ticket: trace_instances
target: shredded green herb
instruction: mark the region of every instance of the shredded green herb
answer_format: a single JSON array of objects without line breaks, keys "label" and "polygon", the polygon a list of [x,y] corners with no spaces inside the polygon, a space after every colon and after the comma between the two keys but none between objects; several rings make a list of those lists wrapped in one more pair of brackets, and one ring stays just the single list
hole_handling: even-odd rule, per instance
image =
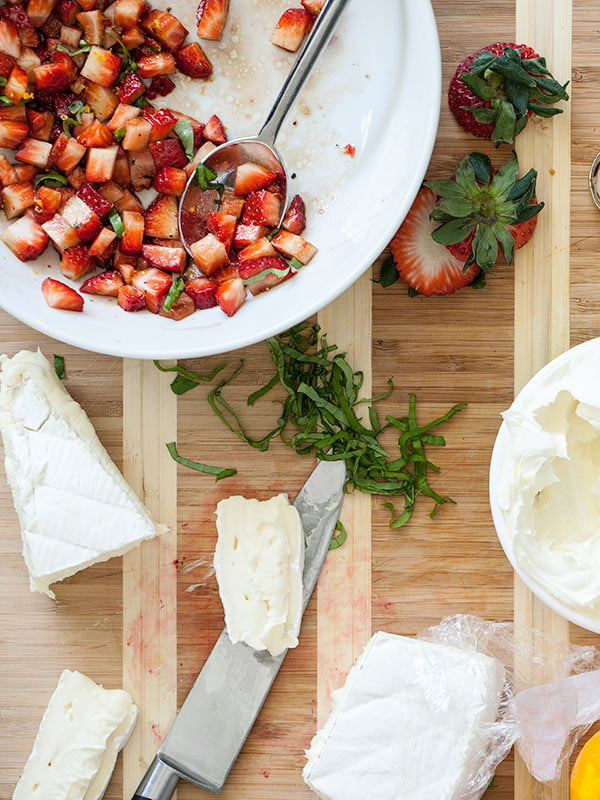
[{"label": "shredded green herb", "polygon": [[338,520],[335,527],[335,531],[340,531],[336,536],[332,538],[329,548],[329,550],[337,549],[342,546],[345,542],[347,538],[347,532],[345,527],[342,522]]},{"label": "shredded green herb", "polygon": [[137,100],[133,101],[132,105],[136,106],[142,109],[152,105],[142,94]]},{"label": "shredded green herb", "polygon": [[66,135],[70,135],[70,130],[71,128],[82,124],[82,115],[85,105],[81,100],[74,100],[67,108],[72,116],[65,115],[61,115],[62,127]]},{"label": "shredded green herb", "polygon": [[64,357],[63,357],[54,353],[53,357],[53,361],[55,372],[58,378],[62,380],[62,379],[66,378],[65,361]]},{"label": "shredded green herb", "polygon": [[304,265],[302,261],[295,257],[290,258],[290,265],[293,269],[297,270],[302,268]]},{"label": "shredded green herb", "polygon": [[57,44],[55,49],[61,52],[65,52],[72,57],[80,54],[87,53],[91,50],[91,45],[87,43],[84,39],[81,39],[79,43],[79,49],[72,51],[60,42]]},{"label": "shredded green herb", "polygon": [[190,120],[184,119],[179,119],[173,129],[180,140],[189,161],[194,157],[194,133],[192,123]]},{"label": "shredded green herb", "polygon": [[173,460],[193,470],[209,474],[215,475],[215,482],[225,478],[236,474],[237,470],[232,468],[222,468],[204,464],[190,460],[179,455],[177,449],[175,442],[165,444]]},{"label": "shredded green herb", "polygon": [[392,257],[388,256],[382,263],[381,265],[378,279],[373,278],[373,281],[380,284],[384,289],[394,284],[399,278],[399,274],[396,268]]},{"label": "shredded green herb", "polygon": [[264,279],[269,275],[274,275],[278,277],[284,277],[290,272],[290,268],[281,269],[270,267],[248,278],[244,279],[244,285],[250,285],[256,283]]},{"label": "shredded green herb", "polygon": [[59,186],[57,185],[67,186],[68,182],[65,176],[55,171],[49,171],[51,172],[44,173],[35,178],[34,187],[37,189],[41,185],[51,185]]},{"label": "shredded green herb", "polygon": [[3,87],[7,85],[7,78],[0,76],[0,87]]},{"label": "shredded green herb", "polygon": [[173,280],[171,286],[165,300],[163,307],[165,311],[169,312],[183,291],[185,284],[184,280],[182,276],[179,276]]},{"label": "shredded green herb", "polygon": [[118,79],[119,83],[127,74],[127,73],[137,71],[138,67],[129,50],[120,37],[113,28],[109,28],[107,32],[118,44],[122,52],[122,67]]},{"label": "shredded green herb", "polygon": [[126,133],[127,128],[123,127],[115,130],[113,133],[114,138],[118,141],[122,140],[126,134]]},{"label": "shredded green herb", "polygon": [[210,374],[205,376],[187,369],[178,364],[172,367],[165,367],[158,360],[154,360],[154,364],[161,372],[176,372],[177,375],[171,384],[171,389],[175,394],[180,395],[195,388],[203,382],[212,382],[218,373],[225,369],[226,365],[222,364],[218,365]]},{"label": "shredded green herb", "polygon": [[120,215],[114,207],[108,214],[108,219],[112,227],[118,238],[122,237],[124,233],[124,227],[122,219]]},{"label": "shredded green herb", "polygon": [[206,191],[212,189],[218,193],[219,199],[217,205],[220,206],[225,189],[224,184],[217,180],[217,174],[214,170],[203,163],[201,163],[196,166],[195,173],[195,179],[202,191]]},{"label": "shredded green herb", "polygon": [[4,105],[14,105],[12,101],[7,97],[4,95],[0,95],[0,102]]}]

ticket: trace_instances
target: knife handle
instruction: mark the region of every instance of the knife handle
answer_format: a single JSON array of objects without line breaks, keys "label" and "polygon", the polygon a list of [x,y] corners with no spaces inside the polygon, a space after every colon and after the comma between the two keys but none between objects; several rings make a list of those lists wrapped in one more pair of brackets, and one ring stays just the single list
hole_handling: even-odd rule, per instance
[{"label": "knife handle", "polygon": [[180,776],[157,757],[156,756],[141,782],[137,788],[132,800],[170,800],[174,792]]}]

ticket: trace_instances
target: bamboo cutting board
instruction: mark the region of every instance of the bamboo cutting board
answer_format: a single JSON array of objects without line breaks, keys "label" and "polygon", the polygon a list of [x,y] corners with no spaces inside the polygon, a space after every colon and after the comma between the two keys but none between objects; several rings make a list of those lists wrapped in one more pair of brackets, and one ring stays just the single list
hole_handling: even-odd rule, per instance
[{"label": "bamboo cutting board", "polygon": [[[409,298],[400,283],[384,290],[367,275],[317,317],[329,337],[365,375],[365,394],[379,394],[392,376],[397,388],[380,410],[399,416],[406,412],[408,392],[417,393],[419,417],[424,423],[463,399],[469,406],[443,428],[448,445],[429,454],[441,469],[434,486],[455,500],[430,519],[428,502],[422,499],[408,527],[392,532],[380,498],[348,497],[341,512],[350,540],[331,555],[304,620],[300,647],[290,653],[222,795],[227,800],[293,800],[311,797],[300,776],[304,750],[328,711],[330,690],[338,686],[372,630],[413,635],[449,614],[474,613],[491,620],[530,620],[556,635],[600,646],[600,638],[562,622],[518,585],[496,539],[486,496],[489,459],[501,414],[531,373],[567,346],[598,335],[600,318],[599,241],[600,219],[587,194],[587,170],[600,145],[600,46],[600,0],[480,0],[434,0],[444,61],[444,88],[463,56],[493,41],[525,41],[543,52],[558,79],[571,79],[572,99],[564,115],[525,132],[517,142],[522,171],[534,165],[539,172],[538,197],[546,202],[533,242],[520,253],[514,269],[498,267],[485,293],[466,290],[445,298]],[[92,355],[44,338],[2,314],[0,320],[1,351],[12,354],[24,346],[66,356],[68,389],[88,412],[105,446],[157,518],[171,526],[172,533],[130,555],[87,570],[57,586],[57,603],[28,592],[16,520],[6,482],[0,481],[0,544],[4,576],[0,589],[0,800],[8,800],[30,748],[43,710],[63,667],[80,669],[109,687],[126,686],[140,704],[140,722],[106,795],[107,800],[128,799],[222,628],[223,617],[211,564],[215,541],[214,508],[221,497],[238,493],[263,499],[283,490],[293,498],[315,464],[276,442],[266,454],[247,448],[214,419],[201,388],[178,399],[169,390],[169,377],[148,364]],[[274,410],[268,399],[252,410],[243,407],[246,396],[271,376],[267,347],[259,344],[236,353],[188,362],[190,367],[206,374],[221,362],[231,371],[243,358],[247,365],[227,395],[256,435],[268,429]],[[428,176],[443,177],[471,150],[483,150],[497,163],[509,156],[459,130],[443,100],[438,138]],[[533,783],[518,760],[509,757],[500,767],[485,800],[567,800],[566,781],[548,790]],[[176,439],[182,456],[239,469],[235,478],[219,483],[173,464],[163,444]],[[187,800],[211,796],[188,785],[181,785],[177,797]]]}]

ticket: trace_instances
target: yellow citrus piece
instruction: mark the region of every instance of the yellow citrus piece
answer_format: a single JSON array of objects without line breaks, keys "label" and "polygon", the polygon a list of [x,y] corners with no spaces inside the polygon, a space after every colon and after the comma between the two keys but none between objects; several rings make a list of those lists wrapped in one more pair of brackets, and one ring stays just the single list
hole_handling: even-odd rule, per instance
[{"label": "yellow citrus piece", "polygon": [[570,800],[598,800],[600,796],[600,731],[587,741],[581,750],[572,769],[570,779]]}]

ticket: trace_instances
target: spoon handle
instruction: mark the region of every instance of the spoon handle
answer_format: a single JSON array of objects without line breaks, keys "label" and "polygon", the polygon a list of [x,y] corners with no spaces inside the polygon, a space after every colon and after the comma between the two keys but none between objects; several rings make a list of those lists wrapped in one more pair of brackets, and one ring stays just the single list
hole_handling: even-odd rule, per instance
[{"label": "spoon handle", "polygon": [[307,39],[300,53],[284,83],[258,135],[260,139],[273,147],[276,138],[282,125],[310,74],[319,56],[331,37],[343,10],[349,0],[328,0],[319,14]]}]

